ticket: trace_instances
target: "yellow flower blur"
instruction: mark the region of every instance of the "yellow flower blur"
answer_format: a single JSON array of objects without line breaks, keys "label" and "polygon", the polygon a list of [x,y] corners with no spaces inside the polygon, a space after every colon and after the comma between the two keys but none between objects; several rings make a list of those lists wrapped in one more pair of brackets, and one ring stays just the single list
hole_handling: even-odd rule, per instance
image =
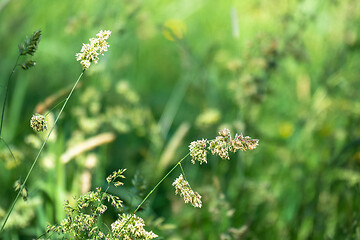
[{"label": "yellow flower blur", "polygon": [[176,39],[182,39],[187,30],[186,23],[185,25],[184,21],[177,19],[169,19],[164,23],[162,32],[165,38],[171,41],[173,41]]},{"label": "yellow flower blur", "polygon": [[294,125],[292,123],[288,122],[283,122],[279,127],[279,135],[283,138],[288,138],[293,135],[294,129]]}]

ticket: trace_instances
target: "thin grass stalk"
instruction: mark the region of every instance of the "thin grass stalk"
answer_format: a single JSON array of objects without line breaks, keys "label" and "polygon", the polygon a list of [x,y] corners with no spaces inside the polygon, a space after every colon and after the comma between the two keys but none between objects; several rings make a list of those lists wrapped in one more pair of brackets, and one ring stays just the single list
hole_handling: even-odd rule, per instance
[{"label": "thin grass stalk", "polygon": [[48,140],[52,132],[55,127],[57,122],[60,117],[72,94],[80,80],[83,75],[85,71],[85,69],[84,69],[78,78],[70,92],[63,105],[56,119],[55,120],[53,125],[48,134],[39,151],[27,175],[19,191],[8,212],[0,230],[0,232],[2,232],[7,222],[10,215],[13,210],[16,203],[24,187],[38,160],[40,155]]},{"label": "thin grass stalk", "polygon": [[45,117],[56,108],[62,103],[67,100],[65,99],[62,100],[56,104],[52,109],[51,107],[51,111],[50,109],[46,114],[44,114]]},{"label": "thin grass stalk", "polygon": [[10,147],[5,140],[1,137],[0,138],[0,139],[5,145],[9,151],[14,161],[16,162],[16,159],[12,151],[11,151]]},{"label": "thin grass stalk", "polygon": [[4,115],[5,111],[6,103],[8,92],[8,86],[11,78],[15,71],[15,69],[18,65],[18,62],[21,55],[18,55],[16,62],[14,66],[10,75],[6,84],[5,96],[3,104],[2,111],[0,127],[0,138],[1,136],[3,124]]},{"label": "thin grass stalk", "polygon": [[163,178],[159,181],[147,195],[137,207],[134,211],[132,215],[124,224],[121,228],[119,232],[121,233],[122,229],[126,228],[125,227],[135,214],[140,208],[144,203],[156,189],[171,173],[175,170],[178,165],[181,165],[181,162],[187,158],[190,154],[192,152],[188,152],[181,160],[180,159],[177,163]]}]

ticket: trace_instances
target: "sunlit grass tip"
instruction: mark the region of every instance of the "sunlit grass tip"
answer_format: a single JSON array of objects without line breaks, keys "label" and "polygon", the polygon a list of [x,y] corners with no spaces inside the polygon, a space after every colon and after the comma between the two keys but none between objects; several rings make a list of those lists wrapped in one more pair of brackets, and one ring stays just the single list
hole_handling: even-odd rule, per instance
[{"label": "sunlit grass tip", "polygon": [[83,67],[84,70],[89,68],[91,64],[92,63],[97,64],[97,63],[99,59],[99,55],[103,55],[108,49],[109,46],[106,40],[110,37],[111,33],[111,31],[107,30],[103,31],[102,29],[96,36],[96,38],[91,38],[89,39],[90,43],[86,44],[83,44],[82,49],[81,47],[80,53],[76,53],[76,60],[81,62],[80,63]]}]

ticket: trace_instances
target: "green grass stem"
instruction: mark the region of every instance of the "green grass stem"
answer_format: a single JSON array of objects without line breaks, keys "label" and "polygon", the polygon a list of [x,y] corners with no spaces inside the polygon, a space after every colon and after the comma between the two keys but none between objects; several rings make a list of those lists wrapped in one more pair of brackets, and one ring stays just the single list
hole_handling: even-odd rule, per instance
[{"label": "green grass stem", "polygon": [[185,159],[190,155],[190,152],[189,152],[180,160],[174,166],[164,177],[160,180],[146,196],[142,201],[137,207],[134,211],[133,214],[125,223],[121,228],[120,231],[120,233],[125,226],[126,226],[133,216],[140,208],[144,203],[157,188],[176,168],[179,165],[181,165],[181,162]]},{"label": "green grass stem", "polygon": [[54,122],[54,123],[48,134],[39,151],[22,185],[19,191],[8,212],[0,230],[0,232],[2,232],[7,222],[10,215],[13,210],[16,203],[23,189],[37,162],[39,158],[41,153],[45,146],[52,132],[55,127],[57,122],[61,115],[71,96],[80,80],[83,75],[85,70],[83,70],[81,74],[79,76],[65,101],[57,117]]}]

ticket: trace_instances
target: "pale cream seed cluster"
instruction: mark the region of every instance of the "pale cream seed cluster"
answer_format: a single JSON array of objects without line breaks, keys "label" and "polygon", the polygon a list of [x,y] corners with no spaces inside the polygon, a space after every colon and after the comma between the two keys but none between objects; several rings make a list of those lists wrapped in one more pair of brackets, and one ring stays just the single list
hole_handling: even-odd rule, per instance
[{"label": "pale cream seed cluster", "polygon": [[202,139],[202,140],[193,141],[189,146],[190,152],[192,158],[191,162],[195,165],[195,161],[199,161],[201,165],[203,162],[207,163],[207,152],[206,148],[207,144],[207,140]]},{"label": "pale cream seed cluster", "polygon": [[41,115],[37,113],[33,115],[30,121],[30,125],[33,130],[37,132],[41,132],[48,129],[47,120],[46,122],[45,116]]},{"label": "pale cream seed cluster", "polygon": [[241,133],[240,135],[236,134],[234,139],[231,141],[232,147],[232,151],[235,152],[238,150],[242,150],[243,151],[247,150],[251,150],[255,149],[258,145],[258,139],[252,139],[248,136],[243,137],[243,136]]},{"label": "pale cream seed cluster", "polygon": [[231,151],[231,137],[230,132],[228,129],[224,129],[219,132],[219,136],[216,137],[216,139],[210,141],[209,144],[209,149],[213,155],[217,155],[221,157],[223,159],[229,159],[229,151]]},{"label": "pale cream seed cluster", "polygon": [[185,203],[187,203],[189,202],[195,207],[201,208],[202,207],[201,196],[200,194],[192,190],[189,184],[184,178],[182,174],[171,184],[174,186],[176,191],[175,192],[176,194],[180,194],[180,196],[184,198]]},{"label": "pale cream seed cluster", "polygon": [[258,145],[258,139],[252,139],[248,136],[244,137],[241,133],[240,135],[236,134],[234,138],[232,138],[229,130],[225,128],[219,132],[219,136],[214,139],[209,141],[205,139],[192,142],[189,147],[190,152],[192,157],[192,163],[196,163],[194,162],[199,160],[200,164],[207,163],[207,149],[211,151],[211,154],[220,156],[223,159],[229,159],[229,152],[236,152],[239,150],[243,151],[255,149]]},{"label": "pale cream seed cluster", "polygon": [[92,63],[96,64],[97,63],[99,59],[99,55],[103,55],[108,49],[109,45],[108,46],[107,40],[110,36],[111,35],[111,31],[107,30],[105,31],[101,30],[96,36],[96,38],[91,38],[89,39],[90,43],[88,44],[83,44],[80,53],[77,53],[76,56],[77,61],[80,61],[80,63],[83,67],[83,69],[88,69]]},{"label": "pale cream seed cluster", "polygon": [[[229,159],[229,152],[236,152],[239,150],[251,150],[257,147],[258,143],[258,139],[251,139],[250,137],[236,134],[232,140],[229,129],[225,129],[219,131],[219,135],[214,139],[209,141],[205,139],[194,141],[189,145],[189,149],[191,157],[192,157],[191,161],[194,165],[197,160],[200,164],[207,163],[207,157],[208,149],[213,155],[217,155],[224,159]],[[180,196],[184,198],[185,203],[189,202],[195,207],[202,207],[201,196],[197,193],[192,190],[189,183],[185,180],[182,174],[172,183],[176,190],[176,194],[180,194]]]},{"label": "pale cream seed cluster", "polygon": [[124,177],[126,176],[122,175],[126,170],[127,169],[120,169],[117,171],[115,171],[106,178],[106,181],[109,183],[113,182],[115,187],[119,187],[119,186],[123,185],[123,183],[119,181],[115,181],[116,179],[121,178],[126,178]]},{"label": "pale cream seed cluster", "polygon": [[[145,223],[143,219],[134,214],[132,215],[121,214],[115,222],[111,224],[111,232],[105,234],[98,226],[99,217],[107,211],[107,206],[102,202],[105,200],[115,207],[118,211],[122,211],[122,201],[116,196],[102,191],[101,188],[96,188],[96,191],[90,191],[77,198],[75,206],[70,205],[69,201],[65,201],[65,207],[66,218],[61,221],[60,225],[54,226],[48,226],[47,232],[54,232],[66,235],[71,239],[102,239],[106,240],[125,239],[135,239],[144,240],[159,237],[151,231],[149,232],[144,229]],[[108,183],[115,183],[114,180],[118,178],[125,178],[122,174],[126,169],[121,169],[113,172],[107,179]]]},{"label": "pale cream seed cluster", "polygon": [[158,235],[157,235],[151,231],[149,232],[144,229],[145,225],[145,223],[143,219],[139,217],[134,214],[133,215],[127,214],[123,214],[118,216],[120,217],[113,223],[111,225],[112,232],[115,238],[126,240],[141,239],[148,240],[153,239],[158,237]]}]

